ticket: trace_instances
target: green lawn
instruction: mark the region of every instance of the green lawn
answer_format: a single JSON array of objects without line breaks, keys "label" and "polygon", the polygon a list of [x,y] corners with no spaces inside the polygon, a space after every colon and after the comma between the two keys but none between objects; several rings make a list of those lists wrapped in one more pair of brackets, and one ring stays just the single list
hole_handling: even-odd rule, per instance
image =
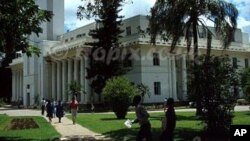
[{"label": "green lawn", "polygon": [[[7,130],[6,128],[14,117],[10,117],[6,115],[0,115],[0,140],[13,140],[18,141],[16,140],[34,141],[40,140],[44,141],[48,140],[52,140],[61,136],[60,135],[43,117],[32,117],[38,125],[40,127],[35,129],[16,130]],[[17,117],[20,118],[24,118],[22,117]]]},{"label": "green lawn", "polygon": [[[137,135],[139,125],[135,123],[131,129],[126,128],[124,124],[124,120],[117,120],[114,114],[79,114],[77,118],[77,122],[83,126],[93,131],[109,136],[118,140],[130,141],[134,141],[135,139],[136,133]],[[179,140],[192,140],[195,136],[199,136],[200,135],[203,128],[203,126],[199,120],[196,117],[194,112],[177,112],[177,126],[175,132],[175,138]],[[150,120],[152,127],[152,129],[154,140],[158,140],[161,130],[161,119],[164,115],[164,113],[150,113],[151,117]],[[233,120],[233,124],[250,124],[249,115],[250,117],[250,112],[236,112]],[[135,118],[135,114],[128,114],[127,117],[129,119],[133,119]],[[71,118],[71,116],[67,117]]]}]

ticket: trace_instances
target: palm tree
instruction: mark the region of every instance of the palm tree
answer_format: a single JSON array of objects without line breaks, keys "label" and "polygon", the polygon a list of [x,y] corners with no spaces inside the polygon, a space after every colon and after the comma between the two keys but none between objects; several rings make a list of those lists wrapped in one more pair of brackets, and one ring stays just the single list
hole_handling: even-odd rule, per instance
[{"label": "palm tree", "polygon": [[[172,39],[172,42],[170,52],[172,52],[176,46],[177,42],[184,36],[187,43],[187,50],[189,53],[191,44],[193,40],[193,48],[194,66],[197,66],[196,61],[194,61],[198,59],[198,33],[203,32],[207,37],[209,42],[211,42],[211,38],[216,35],[222,42],[223,48],[226,49],[234,38],[234,33],[237,27],[237,23],[238,11],[234,5],[230,3],[223,0],[156,0],[155,5],[151,9],[151,15],[149,19],[149,25],[150,29],[151,41],[154,45],[157,35],[161,35],[165,39]],[[215,31],[213,32],[207,26],[205,20],[208,20],[214,23]],[[197,95],[197,114],[201,114],[201,105],[199,95]],[[208,46],[207,56],[210,56],[210,52],[211,46]],[[198,80],[197,79],[197,74],[194,74],[194,79]],[[195,90],[195,93],[198,94],[198,90]]]}]

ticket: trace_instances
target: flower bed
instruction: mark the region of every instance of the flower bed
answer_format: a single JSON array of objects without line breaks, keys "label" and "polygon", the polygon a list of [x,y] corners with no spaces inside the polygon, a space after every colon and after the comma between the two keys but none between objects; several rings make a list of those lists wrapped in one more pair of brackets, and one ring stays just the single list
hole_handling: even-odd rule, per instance
[{"label": "flower bed", "polygon": [[7,130],[19,130],[28,129],[39,128],[38,124],[31,118],[16,118],[12,119],[8,127],[7,126]]}]

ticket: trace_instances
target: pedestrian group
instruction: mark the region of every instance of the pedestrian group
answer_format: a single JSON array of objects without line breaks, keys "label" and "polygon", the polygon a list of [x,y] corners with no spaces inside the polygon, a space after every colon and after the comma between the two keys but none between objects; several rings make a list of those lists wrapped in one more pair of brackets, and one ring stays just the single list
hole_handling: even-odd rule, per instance
[{"label": "pedestrian group", "polygon": [[[51,121],[52,123],[52,118],[58,118],[58,122],[60,123],[62,122],[61,120],[62,118],[65,114],[64,108],[64,104],[61,100],[57,101],[53,100],[54,99],[50,100],[49,99],[45,100],[44,97],[41,102],[41,114],[44,115],[46,110],[46,117],[48,117],[50,123]],[[76,122],[76,117],[78,110],[78,100],[77,102],[75,95],[72,99],[72,100],[69,105],[69,107],[71,111],[72,115],[72,120],[74,125]]]},{"label": "pedestrian group", "polygon": [[[139,131],[136,137],[136,141],[152,141],[151,125],[149,119],[150,116],[146,109],[142,106],[142,98],[139,94],[133,97],[133,102],[132,102],[135,107],[135,109],[136,119],[132,121],[132,124],[137,123],[139,123],[140,127]],[[164,100],[164,104],[163,104],[165,115],[163,119],[162,120],[162,132],[159,139],[161,141],[173,141],[174,137],[174,132],[176,125],[176,116],[174,106],[174,99],[172,98],[165,98]],[[61,123],[61,119],[64,115],[64,108],[63,103],[59,100],[60,101],[50,100],[46,100],[43,98],[41,102],[41,106],[42,112],[41,110],[42,115],[44,115],[46,109],[48,120],[49,118],[49,122],[51,122],[53,118],[57,117],[59,121],[57,122]],[[76,96],[73,96],[71,101],[69,104],[70,111],[72,115],[72,120],[73,124],[75,124],[78,110],[78,102],[76,98]]]}]

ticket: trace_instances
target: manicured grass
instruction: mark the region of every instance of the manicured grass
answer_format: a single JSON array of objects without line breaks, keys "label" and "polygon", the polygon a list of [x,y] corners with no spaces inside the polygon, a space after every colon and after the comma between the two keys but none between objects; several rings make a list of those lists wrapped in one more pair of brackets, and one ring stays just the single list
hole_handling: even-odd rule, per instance
[{"label": "manicured grass", "polygon": [[[97,114],[79,114],[77,118],[77,123],[78,123],[87,128],[98,133],[105,134],[103,135],[109,136],[116,139],[116,140],[133,141],[135,140],[135,137],[138,131],[139,125],[135,123],[131,129],[126,128],[124,124],[124,120],[117,120],[114,114],[101,114],[95,113]],[[180,140],[191,140],[195,137],[200,135],[203,129],[203,125],[201,124],[200,120],[197,119],[194,112],[177,112],[177,123],[175,133],[175,139]],[[154,140],[158,140],[159,136],[161,132],[161,120],[163,116],[164,118],[164,113],[150,113],[150,120],[152,127],[152,131]],[[250,124],[250,122],[249,118],[250,112],[236,112],[233,120],[233,124]],[[135,118],[135,114],[128,114],[127,117],[129,119],[133,119]],[[67,117],[71,118],[71,116]]]},{"label": "manicured grass", "polygon": [[[14,141],[20,140],[24,140],[33,141],[42,140],[44,141],[48,140],[52,140],[60,137],[60,135],[43,117],[32,117],[37,124],[38,124],[39,128],[34,129],[16,130],[7,130],[6,128],[10,123],[13,118],[18,118],[16,117],[10,117],[6,115],[0,115],[0,140],[16,140]],[[17,117],[20,118],[26,118],[24,117]]]},{"label": "manicured grass", "polygon": [[233,123],[233,124],[238,125],[236,124],[246,125],[250,125],[250,112],[237,112],[234,114]]}]

